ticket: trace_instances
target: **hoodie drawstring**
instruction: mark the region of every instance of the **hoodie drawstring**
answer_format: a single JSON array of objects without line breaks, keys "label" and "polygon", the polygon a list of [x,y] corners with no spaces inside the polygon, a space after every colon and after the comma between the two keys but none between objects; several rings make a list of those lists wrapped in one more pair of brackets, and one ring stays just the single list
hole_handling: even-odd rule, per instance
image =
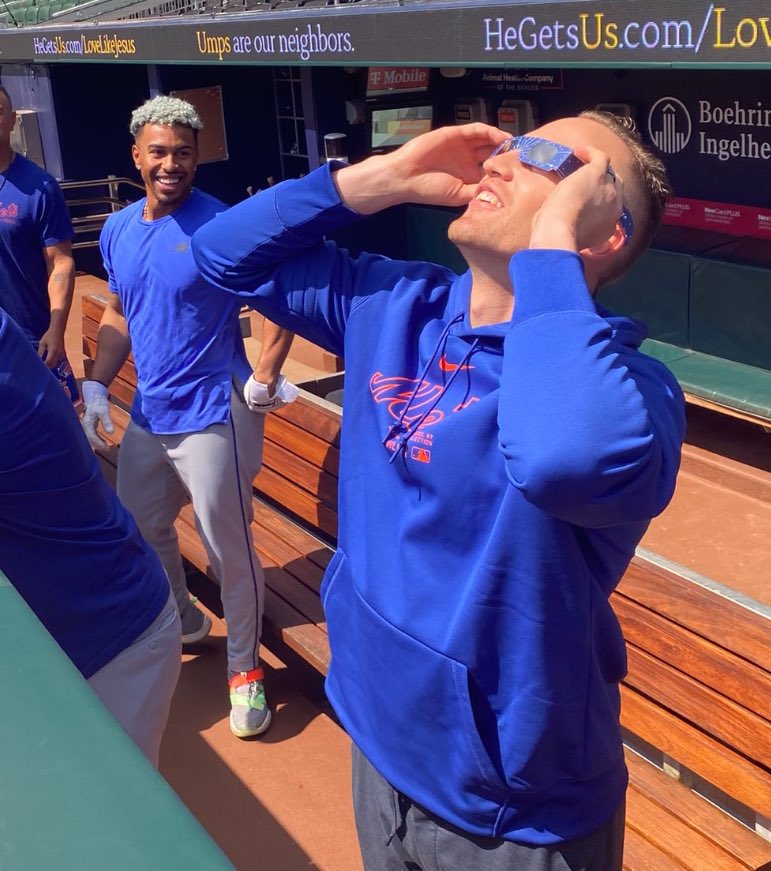
[{"label": "hoodie drawstring", "polygon": [[479,345],[479,340],[475,339],[460,362],[454,370],[430,406],[412,422],[405,424],[405,419],[419,390],[423,384],[426,375],[440,351],[444,347],[453,325],[464,320],[464,314],[460,313],[452,318],[446,325],[437,341],[435,348],[430,358],[424,366],[422,371],[408,400],[395,423],[391,425],[382,442],[385,447],[391,439],[395,443],[390,452],[389,464],[393,462],[399,454],[406,454],[406,443],[420,427],[448,390],[461,370]]}]

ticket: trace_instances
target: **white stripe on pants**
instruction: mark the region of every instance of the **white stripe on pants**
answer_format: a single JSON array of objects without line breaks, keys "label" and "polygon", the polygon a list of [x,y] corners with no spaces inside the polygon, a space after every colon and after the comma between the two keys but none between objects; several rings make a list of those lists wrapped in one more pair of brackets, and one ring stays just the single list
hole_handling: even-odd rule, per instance
[{"label": "white stripe on pants", "polygon": [[91,677],[88,682],[101,700],[151,762],[157,767],[160,744],[167,722],[172,698],[181,669],[181,628],[179,615],[174,597],[170,594],[167,603],[153,623],[136,640]]},{"label": "white stripe on pants", "polygon": [[135,519],[143,536],[156,550],[166,571],[181,611],[190,605],[174,522],[183,505],[191,499],[200,537],[205,547],[210,564],[220,583],[222,601],[228,633],[228,674],[257,668],[264,596],[264,575],[254,547],[250,525],[253,517],[252,482],[262,463],[264,416],[250,411],[234,389],[231,396],[231,417],[225,424],[214,424],[199,432],[167,435],[153,434],[131,422],[124,436],[119,454],[117,494]]}]

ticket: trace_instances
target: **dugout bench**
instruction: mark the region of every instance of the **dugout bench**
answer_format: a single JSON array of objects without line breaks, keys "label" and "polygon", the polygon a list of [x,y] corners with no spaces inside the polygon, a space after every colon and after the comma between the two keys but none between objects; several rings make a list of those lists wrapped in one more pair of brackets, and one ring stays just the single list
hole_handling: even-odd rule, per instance
[{"label": "dugout bench", "polygon": [[[624,868],[633,871],[738,871],[771,869],[771,842],[768,830],[771,813],[771,618],[636,557],[611,600],[626,637],[630,670],[622,686],[622,717],[630,775]],[[254,482],[254,537],[266,574],[265,643],[285,645],[323,675],[329,666],[329,647],[319,593],[321,579],[335,548],[340,408],[303,390],[298,401],[267,417],[263,468]],[[183,554],[198,571],[213,578],[188,509],[184,509],[178,525]],[[91,357],[103,302],[93,297],[84,300],[84,352]],[[126,403],[133,393],[134,371],[129,361],[114,384],[113,397]],[[128,415],[118,406],[114,412],[117,442]],[[116,447],[102,457],[108,474],[113,473]],[[325,385],[309,385],[324,394]]]}]

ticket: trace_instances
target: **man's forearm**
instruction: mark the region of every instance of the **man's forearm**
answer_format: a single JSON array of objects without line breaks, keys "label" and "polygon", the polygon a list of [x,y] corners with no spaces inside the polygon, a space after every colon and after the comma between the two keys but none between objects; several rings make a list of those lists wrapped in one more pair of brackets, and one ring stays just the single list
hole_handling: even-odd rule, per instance
[{"label": "man's forearm", "polygon": [[389,158],[382,156],[374,156],[362,162],[347,166],[335,171],[332,176],[342,202],[349,208],[361,215],[369,215],[406,201],[403,187],[396,182],[393,173],[389,171]]},{"label": "man's forearm", "polygon": [[262,341],[260,357],[254,370],[254,379],[268,386],[270,393],[274,392],[276,381],[290,349],[294,338],[294,333],[279,327],[267,319],[264,319],[263,326]]},{"label": "man's forearm", "polygon": [[48,279],[48,293],[51,311],[50,328],[64,335],[73,300],[75,271],[74,262],[71,258],[59,258],[54,264]]},{"label": "man's forearm", "polygon": [[107,308],[100,324],[97,339],[97,349],[91,376],[91,380],[99,381],[108,388],[111,383],[128,357],[131,349],[131,344],[125,319]]}]

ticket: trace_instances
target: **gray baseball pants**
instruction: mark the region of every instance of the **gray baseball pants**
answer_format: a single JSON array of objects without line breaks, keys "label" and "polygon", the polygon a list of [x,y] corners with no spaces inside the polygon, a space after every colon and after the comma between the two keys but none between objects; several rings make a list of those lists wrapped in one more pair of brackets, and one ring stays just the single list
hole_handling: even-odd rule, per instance
[{"label": "gray baseball pants", "polygon": [[188,501],[192,502],[197,528],[212,568],[220,583],[223,608],[228,631],[227,652],[229,675],[258,667],[264,593],[264,574],[254,547],[250,525],[253,518],[252,482],[262,463],[264,416],[250,411],[235,388],[231,396],[231,416],[225,424],[214,424],[199,432],[167,435],[153,434],[131,422],[124,435],[119,454],[117,490],[120,499],[134,517],[143,536],[155,549],[165,569],[181,613],[189,606],[189,596],[174,523],[181,509]]},{"label": "gray baseball pants", "polygon": [[161,741],[168,719],[172,699],[181,668],[181,625],[176,603],[171,592],[166,604],[152,624],[129,646],[89,678],[88,682],[104,704],[147,757],[157,767]]}]

